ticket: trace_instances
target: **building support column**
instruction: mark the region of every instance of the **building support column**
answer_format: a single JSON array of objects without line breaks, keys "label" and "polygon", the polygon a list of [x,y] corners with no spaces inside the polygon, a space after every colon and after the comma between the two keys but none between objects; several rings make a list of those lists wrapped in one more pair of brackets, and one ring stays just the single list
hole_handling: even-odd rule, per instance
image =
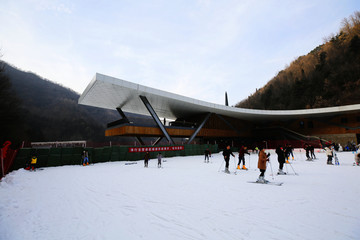
[{"label": "building support column", "polygon": [[134,137],[136,138],[136,139],[140,144],[140,145],[144,146],[142,145],[146,145],[145,144],[139,136]]},{"label": "building support column", "polygon": [[129,120],[121,109],[122,108],[116,108],[116,109],[121,116],[122,118],[113,122],[107,124],[107,128],[113,127],[119,125],[126,123],[130,123],[130,121]]},{"label": "building support column", "polygon": [[170,143],[174,145],[176,144],[174,142],[166,130],[163,124],[162,123],[154,110],[146,97],[140,95],[140,97],[145,106],[156,123],[161,130],[164,135],[169,142]]},{"label": "building support column", "polygon": [[195,131],[189,139],[187,143],[188,144],[190,144],[194,139],[205,124],[208,120],[210,117],[212,113],[208,113],[205,117],[205,119],[203,121]]},{"label": "building support column", "polygon": [[159,137],[152,145],[154,146],[158,144],[163,138],[164,137]]}]

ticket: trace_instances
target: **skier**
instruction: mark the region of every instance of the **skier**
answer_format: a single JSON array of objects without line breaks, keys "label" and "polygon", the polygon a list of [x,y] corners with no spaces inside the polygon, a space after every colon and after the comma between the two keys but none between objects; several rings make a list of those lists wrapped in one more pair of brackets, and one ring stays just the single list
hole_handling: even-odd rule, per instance
[{"label": "skier", "polygon": [[267,155],[264,148],[262,147],[260,147],[259,157],[258,162],[258,167],[260,171],[260,173],[259,177],[256,182],[263,183],[269,182],[266,180],[265,180],[264,176],[266,169],[266,164],[268,160],[269,162],[269,155]]},{"label": "skier", "polygon": [[158,168],[161,168],[161,163],[162,155],[160,151],[157,156],[158,162]]},{"label": "skier", "polygon": [[224,160],[226,164],[225,165],[225,173],[230,173],[229,168],[229,164],[230,156],[231,154],[234,158],[235,157],[231,150],[229,144],[223,152]]},{"label": "skier", "polygon": [[333,154],[332,150],[328,147],[325,147],[325,151],[328,158],[327,160],[327,164],[329,165],[333,165],[332,160]]},{"label": "skier", "polygon": [[33,171],[35,171],[37,162],[37,157],[35,156],[34,155],[31,159],[30,165],[30,169]]},{"label": "skier", "polygon": [[305,144],[305,147],[304,148],[306,152],[306,157],[307,159],[305,160],[310,161],[310,156],[309,151],[310,153],[310,149],[308,145],[309,144]]},{"label": "skier", "polygon": [[360,153],[356,153],[358,154],[355,154],[355,164],[358,166],[360,166]]},{"label": "skier", "polygon": [[259,149],[256,145],[255,149],[254,149],[256,154],[260,153],[259,152]]},{"label": "skier", "polygon": [[209,163],[209,155],[211,158],[211,153],[209,149],[206,149],[204,153],[205,155],[205,156],[204,162],[207,163],[205,162]]},{"label": "skier", "polygon": [[[284,175],[287,173],[283,172],[283,166],[285,162],[285,153],[282,147],[282,146],[279,145],[276,149],[276,151],[275,151],[278,156],[279,167],[278,174],[279,175]],[[288,149],[287,147],[286,149]]]},{"label": "skier", "polygon": [[83,166],[88,165],[89,165],[89,161],[88,152],[87,151],[83,151],[82,157],[83,161],[82,164]]},{"label": "skier", "polygon": [[[291,154],[292,157],[292,160],[294,160],[293,149],[291,145],[292,144],[288,144],[287,146],[286,144],[285,151],[285,155],[287,160],[289,160]],[[288,161],[287,163],[289,163]]]},{"label": "skier", "polygon": [[144,160],[144,167],[146,167],[147,169],[148,165],[148,160],[150,159],[150,155],[148,151],[145,153]]},{"label": "skier", "polygon": [[310,145],[309,144],[309,148],[311,156],[312,159],[316,159],[316,157],[314,153],[314,146]]},{"label": "skier", "polygon": [[250,155],[250,153],[248,153],[247,148],[248,147],[241,146],[240,150],[239,151],[239,157],[238,155],[239,161],[237,167],[237,169],[241,169],[240,167],[241,161],[243,164],[242,169],[247,170],[247,168],[245,166],[245,159],[244,155],[246,154]]}]

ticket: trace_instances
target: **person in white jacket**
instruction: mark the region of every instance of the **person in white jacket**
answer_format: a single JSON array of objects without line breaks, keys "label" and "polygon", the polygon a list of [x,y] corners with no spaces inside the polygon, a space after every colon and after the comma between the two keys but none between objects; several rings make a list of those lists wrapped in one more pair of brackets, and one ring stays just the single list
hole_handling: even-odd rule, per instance
[{"label": "person in white jacket", "polygon": [[358,166],[360,166],[360,153],[355,153],[355,164]]},{"label": "person in white jacket", "polygon": [[327,164],[332,165],[333,165],[332,160],[333,156],[333,152],[332,151],[329,147],[325,147],[325,151],[328,158],[327,160]]}]

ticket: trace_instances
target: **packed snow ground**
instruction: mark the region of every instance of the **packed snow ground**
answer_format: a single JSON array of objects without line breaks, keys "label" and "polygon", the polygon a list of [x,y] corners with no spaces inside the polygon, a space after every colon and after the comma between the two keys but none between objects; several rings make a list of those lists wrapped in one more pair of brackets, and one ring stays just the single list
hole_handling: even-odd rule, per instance
[{"label": "packed snow ground", "polygon": [[[284,176],[271,176],[270,165],[266,173],[266,179],[285,183],[281,186],[247,183],[256,180],[259,174],[256,155],[246,156],[248,171],[238,170],[236,175],[228,175],[219,170],[224,168],[222,154],[214,154],[210,163],[204,163],[204,156],[166,158],[161,169],[157,169],[157,160],[150,160],[148,169],[144,169],[142,160],[133,165],[125,165],[125,162],[113,162],[97,164],[84,167],[80,166],[53,167],[31,172],[22,169],[8,174],[0,183],[0,240],[75,239],[102,239],[106,240],[121,239],[131,240],[136,239],[172,240],[181,239],[227,240],[236,239],[300,239],[327,239],[360,239],[360,209],[359,205],[360,193],[360,167],[353,166],[354,154],[350,152],[338,153],[340,166],[327,166],[325,153],[316,153],[318,158],[313,162],[306,161],[303,153],[296,153],[294,161],[284,167],[291,174]],[[277,171],[278,166],[276,153],[271,153],[272,170]],[[235,172],[234,157],[229,167]],[[294,175],[291,165],[298,175]]]}]

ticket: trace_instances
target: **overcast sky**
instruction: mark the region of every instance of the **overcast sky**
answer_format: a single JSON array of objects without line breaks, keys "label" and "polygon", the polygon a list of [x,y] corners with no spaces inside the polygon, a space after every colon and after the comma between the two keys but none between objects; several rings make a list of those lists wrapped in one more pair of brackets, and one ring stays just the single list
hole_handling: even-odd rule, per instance
[{"label": "overcast sky", "polygon": [[230,105],[234,105],[247,97],[263,86],[296,58],[307,53],[324,42],[324,38],[339,32],[343,19],[360,10],[360,0],[228,0],[160,0],[156,1],[116,0],[112,1],[72,0],[0,0],[0,47],[3,60],[25,71],[30,71],[82,94],[96,72],[151,87],[214,103],[224,104],[224,95],[227,90]]}]

